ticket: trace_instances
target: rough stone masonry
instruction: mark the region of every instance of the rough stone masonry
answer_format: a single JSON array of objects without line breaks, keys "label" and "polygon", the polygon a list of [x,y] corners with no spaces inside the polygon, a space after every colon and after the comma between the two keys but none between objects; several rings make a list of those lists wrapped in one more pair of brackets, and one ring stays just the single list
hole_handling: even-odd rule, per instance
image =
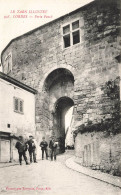
[{"label": "rough stone masonry", "polygon": [[[2,62],[4,73],[6,73],[18,80],[34,88],[38,91],[36,98],[36,137],[38,142],[44,134],[48,138],[49,132],[54,132],[54,133],[62,145],[62,152],[63,151],[65,135],[64,132],[64,116],[68,108],[74,105],[73,121],[73,128],[75,140],[75,153],[78,162],[84,166],[88,166],[94,169],[100,169],[101,171],[116,175],[121,175],[121,140],[120,117],[120,77],[119,72],[120,56],[121,43],[120,32],[120,2],[117,0],[99,0],[95,0],[95,1],[55,20],[37,28],[23,35],[12,40],[2,52]],[[12,68],[9,72],[7,57],[11,53],[11,58]]]}]

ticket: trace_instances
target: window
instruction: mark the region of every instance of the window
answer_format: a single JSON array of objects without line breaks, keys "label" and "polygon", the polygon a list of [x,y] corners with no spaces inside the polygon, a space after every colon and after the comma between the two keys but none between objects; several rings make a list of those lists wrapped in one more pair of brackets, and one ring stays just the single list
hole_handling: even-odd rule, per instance
[{"label": "window", "polygon": [[20,100],[19,102],[20,104],[20,112],[23,113],[23,101]]},{"label": "window", "polygon": [[70,34],[65,36],[64,37],[64,46],[65,48],[70,46]]},{"label": "window", "polygon": [[74,33],[73,31],[73,45],[79,43],[80,41],[80,36],[79,31],[75,31]]},{"label": "window", "polygon": [[24,101],[19,98],[15,97],[14,98],[14,111],[18,113],[22,113],[23,115],[23,105]]},{"label": "window", "polygon": [[63,27],[63,36],[64,48],[71,47],[69,46],[74,45],[80,42],[80,31],[79,20],[78,20],[74,22],[71,22],[73,23],[67,25]]},{"label": "window", "polygon": [[12,70],[12,53],[9,53],[5,58],[3,66],[4,70],[4,73],[9,74]]}]

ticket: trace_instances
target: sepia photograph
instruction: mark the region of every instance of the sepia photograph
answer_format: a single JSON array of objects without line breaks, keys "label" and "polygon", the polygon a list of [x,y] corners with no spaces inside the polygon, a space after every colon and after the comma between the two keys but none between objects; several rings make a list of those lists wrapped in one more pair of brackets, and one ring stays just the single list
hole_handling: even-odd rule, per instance
[{"label": "sepia photograph", "polygon": [[117,195],[121,194],[121,1],[119,0],[0,0],[0,195],[92,195]]}]

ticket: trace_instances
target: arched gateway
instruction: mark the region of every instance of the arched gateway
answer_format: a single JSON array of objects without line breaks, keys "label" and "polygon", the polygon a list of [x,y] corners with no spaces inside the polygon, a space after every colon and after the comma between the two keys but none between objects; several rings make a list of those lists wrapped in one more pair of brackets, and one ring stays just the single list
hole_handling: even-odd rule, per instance
[{"label": "arched gateway", "polygon": [[59,145],[60,147],[59,152],[64,152],[65,150],[65,116],[68,109],[74,105],[73,97],[74,93],[74,77],[72,73],[67,69],[63,68],[58,68],[50,73],[45,80],[43,88],[44,94],[44,101],[47,102],[49,113],[49,127],[48,131],[50,132],[46,132],[47,139],[54,134],[58,141],[59,141]]}]

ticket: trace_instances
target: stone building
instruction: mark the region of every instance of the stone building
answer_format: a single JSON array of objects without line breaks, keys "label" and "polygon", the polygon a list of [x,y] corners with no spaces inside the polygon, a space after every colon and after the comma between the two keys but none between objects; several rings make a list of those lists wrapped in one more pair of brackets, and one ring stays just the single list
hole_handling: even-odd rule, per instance
[{"label": "stone building", "polygon": [[16,149],[15,148],[15,144],[17,140],[17,137],[20,135],[24,136],[24,138],[27,138],[31,133],[34,137],[35,135],[35,95],[37,91],[30,87],[29,87],[22,83],[1,72],[0,73],[0,162],[7,162],[12,161],[18,159],[18,153]]},{"label": "stone building", "polygon": [[121,41],[120,34],[120,1],[116,0],[96,0],[80,8],[57,19],[35,29],[23,35],[12,40],[3,51],[1,59],[4,73],[8,74],[12,77],[37,90],[39,92],[36,96],[36,135],[39,140],[44,134],[48,140],[49,139],[49,135],[54,134],[58,139],[60,143],[60,152],[64,152],[65,142],[65,112],[72,106],[74,106],[74,120],[73,125],[75,140],[75,154],[77,158],[77,161],[85,166],[89,166],[95,169],[99,169],[114,174],[118,174],[120,169],[121,138],[120,129],[120,77],[119,73]]}]

